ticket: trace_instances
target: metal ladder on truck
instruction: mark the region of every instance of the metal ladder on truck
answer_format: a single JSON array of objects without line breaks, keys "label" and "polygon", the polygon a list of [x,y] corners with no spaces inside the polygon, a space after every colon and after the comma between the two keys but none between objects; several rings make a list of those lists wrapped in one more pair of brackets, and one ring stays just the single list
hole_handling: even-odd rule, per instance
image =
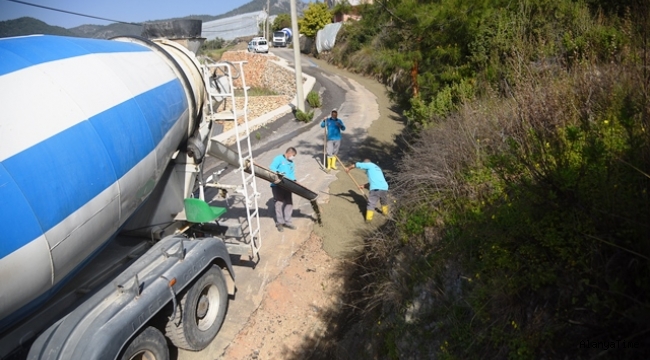
[{"label": "metal ladder on truck", "polygon": [[[245,220],[241,224],[242,235],[241,242],[247,245],[225,242],[230,254],[244,255],[249,254],[253,260],[258,254],[262,243],[258,201],[260,194],[257,189],[256,178],[254,170],[252,150],[248,120],[248,95],[243,66],[245,61],[223,62],[205,64],[204,69],[204,79],[209,98],[209,113],[206,118],[212,121],[233,121],[235,133],[237,152],[236,154],[222,143],[217,140],[211,132],[208,147],[208,153],[218,152],[221,159],[238,167],[236,171],[240,174],[242,186],[241,191],[246,214]],[[240,78],[243,91],[243,108],[237,109],[233,79]],[[218,111],[219,106],[230,104],[230,110]],[[217,103],[217,110],[213,104],[214,99]],[[212,130],[217,128],[213,122]],[[238,120],[243,117],[242,125]],[[213,73],[222,75],[213,77]],[[209,83],[213,81],[213,86]]]}]

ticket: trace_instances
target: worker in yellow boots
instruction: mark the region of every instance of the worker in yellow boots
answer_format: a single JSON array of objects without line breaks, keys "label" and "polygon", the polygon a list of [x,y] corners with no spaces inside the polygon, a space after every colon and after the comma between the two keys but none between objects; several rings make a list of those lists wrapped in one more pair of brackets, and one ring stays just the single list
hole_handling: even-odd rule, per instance
[{"label": "worker in yellow boots", "polygon": [[326,134],[327,169],[337,169],[336,164],[336,157],[340,148],[341,138],[341,132],[346,129],[341,119],[338,119],[337,109],[333,109],[330,116],[323,119],[321,123],[321,128],[326,128]]},{"label": "worker in yellow boots", "polygon": [[[388,215],[389,208],[388,203],[388,184],[385,179],[383,172],[379,166],[373,163],[368,159],[366,159],[362,162],[358,162],[345,168],[345,172],[349,172],[352,168],[357,168],[365,171],[368,178],[368,184],[364,185],[370,189],[368,199],[367,208],[365,216],[365,221],[370,222],[373,218],[374,213],[378,200],[381,204],[381,211],[384,215]],[[358,186],[363,190],[364,186]]]}]

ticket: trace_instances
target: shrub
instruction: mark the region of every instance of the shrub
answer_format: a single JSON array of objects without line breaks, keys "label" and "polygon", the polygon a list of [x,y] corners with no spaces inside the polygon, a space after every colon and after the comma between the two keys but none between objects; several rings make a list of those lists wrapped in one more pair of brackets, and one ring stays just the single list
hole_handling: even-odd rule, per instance
[{"label": "shrub", "polygon": [[296,109],[295,115],[297,120],[307,123],[312,121],[314,116],[314,112],[313,111],[305,112],[299,109]]},{"label": "shrub", "polygon": [[464,102],[472,99],[474,95],[474,88],[472,84],[472,80],[463,80],[463,81],[446,86],[437,92],[429,104],[426,104],[419,96],[410,98],[411,109],[404,111],[410,126],[415,126],[427,128],[436,118],[441,118],[446,116],[453,111],[457,109]]},{"label": "shrub", "polygon": [[301,34],[313,39],[316,35],[318,31],[331,22],[331,17],[327,4],[323,3],[309,3],[308,8],[304,10],[302,18],[298,20],[299,29]]},{"label": "shrub", "polygon": [[311,91],[310,91],[307,96],[306,100],[310,107],[313,108],[320,108],[322,105],[320,96],[317,92]]},{"label": "shrub", "polygon": [[[372,329],[394,344],[405,340],[393,337],[395,332],[421,335],[423,347],[429,335],[421,328],[436,325],[439,355],[454,358],[592,357],[597,353],[578,348],[581,340],[612,342],[621,338],[644,343],[647,326],[638,317],[648,317],[650,273],[647,266],[649,242],[646,220],[650,215],[648,204],[647,139],[641,116],[644,100],[634,73],[617,66],[600,66],[553,74],[542,73],[521,79],[509,99],[482,99],[468,103],[424,131],[400,165],[392,196],[400,199],[394,226],[371,242],[361,266],[373,283],[367,285],[365,309],[380,312],[381,326]],[[401,313],[415,301],[430,305],[408,315],[418,320],[412,325],[391,318],[391,313]],[[647,349],[616,349],[623,358],[646,358]],[[394,269],[408,253],[407,271],[399,272]]]}]

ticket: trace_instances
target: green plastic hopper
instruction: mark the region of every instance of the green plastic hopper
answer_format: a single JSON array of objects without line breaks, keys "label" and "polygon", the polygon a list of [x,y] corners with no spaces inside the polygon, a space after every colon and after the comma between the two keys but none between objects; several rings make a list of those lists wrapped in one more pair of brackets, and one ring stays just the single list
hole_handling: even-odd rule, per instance
[{"label": "green plastic hopper", "polygon": [[186,198],[184,202],[186,217],[188,222],[197,223],[205,223],[213,221],[221,216],[225,213],[227,209],[222,207],[217,207],[211,206],[203,200],[195,198]]}]

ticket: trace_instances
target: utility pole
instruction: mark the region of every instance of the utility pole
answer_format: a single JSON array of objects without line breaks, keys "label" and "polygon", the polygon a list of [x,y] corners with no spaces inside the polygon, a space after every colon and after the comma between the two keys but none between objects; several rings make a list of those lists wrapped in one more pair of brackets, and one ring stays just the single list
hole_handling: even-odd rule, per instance
[{"label": "utility pole", "polygon": [[302,73],[300,57],[300,51],[299,32],[297,19],[296,0],[290,0],[290,6],[292,27],[293,35],[292,40],[294,53],[295,73],[297,90],[296,95],[297,99],[297,108],[302,111],[305,111],[303,89]]},{"label": "utility pole", "polygon": [[270,14],[270,0],[267,0],[267,15],[265,29],[265,37],[268,43],[272,37],[271,35],[270,37],[270,26],[269,22]]},{"label": "utility pole", "polygon": [[262,34],[265,39],[267,39],[266,32],[266,26],[268,19],[268,13],[267,9],[264,8],[263,10],[266,14],[263,25],[263,34]]}]

